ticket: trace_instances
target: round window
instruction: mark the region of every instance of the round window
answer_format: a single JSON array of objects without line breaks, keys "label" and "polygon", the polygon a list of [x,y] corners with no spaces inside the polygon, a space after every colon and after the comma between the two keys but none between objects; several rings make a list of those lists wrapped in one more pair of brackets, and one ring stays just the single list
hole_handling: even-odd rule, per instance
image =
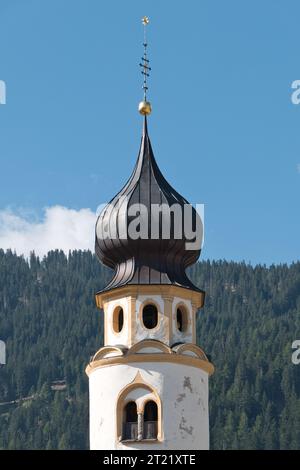
[{"label": "round window", "polygon": [[148,304],[144,306],[143,311],[143,320],[144,326],[148,329],[152,329],[156,327],[158,322],[158,312],[157,307],[153,304]]},{"label": "round window", "polygon": [[113,328],[116,333],[120,333],[123,327],[124,321],[124,315],[122,307],[119,307],[119,306],[115,308],[113,314]]}]

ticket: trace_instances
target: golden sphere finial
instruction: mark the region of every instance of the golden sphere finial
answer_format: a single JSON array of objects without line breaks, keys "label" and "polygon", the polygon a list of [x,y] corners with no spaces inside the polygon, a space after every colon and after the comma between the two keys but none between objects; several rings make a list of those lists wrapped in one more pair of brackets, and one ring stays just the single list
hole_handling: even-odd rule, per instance
[{"label": "golden sphere finial", "polygon": [[140,114],[146,116],[151,114],[152,110],[151,103],[147,101],[141,101],[139,104],[139,108],[138,106],[139,112]]},{"label": "golden sphere finial", "polygon": [[144,54],[142,58],[142,63],[139,64],[142,69],[142,73],[144,77],[143,81],[144,99],[139,104],[139,113],[144,116],[150,115],[152,111],[151,103],[147,101],[147,94],[148,88],[147,79],[150,74],[151,68],[149,65],[149,60],[147,56],[147,49],[148,43],[147,45],[146,31],[146,27],[149,23],[149,18],[145,15],[142,19],[142,23],[144,27],[144,40],[143,44],[144,48]]}]

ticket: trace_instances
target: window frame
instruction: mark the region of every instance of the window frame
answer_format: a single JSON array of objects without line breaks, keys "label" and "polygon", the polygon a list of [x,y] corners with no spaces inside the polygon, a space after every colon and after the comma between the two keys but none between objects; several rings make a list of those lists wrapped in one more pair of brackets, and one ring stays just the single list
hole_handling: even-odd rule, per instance
[{"label": "window frame", "polygon": [[[158,331],[160,329],[163,315],[161,313],[161,307],[156,300],[155,300],[151,298],[147,298],[142,301],[139,310],[139,315],[140,323],[144,331],[150,333],[154,333]],[[143,311],[145,307],[150,304],[156,306],[157,312],[157,323],[155,327],[150,329],[145,326],[143,318]]]},{"label": "window frame", "polygon": [[[135,382],[128,385],[120,392],[117,400],[116,415],[116,426],[118,441],[124,443],[129,442],[133,442],[133,440],[128,440],[123,438],[123,428],[125,421],[125,416],[124,414],[126,405],[130,402],[136,402],[137,408],[137,415],[142,414],[142,434],[143,436],[144,414],[145,406],[149,401],[153,401],[157,407],[157,434],[156,439],[143,439],[134,441],[136,442],[163,442],[162,429],[162,405],[161,400],[156,390],[151,386],[143,382]],[[128,397],[129,393],[136,389],[140,389],[140,388],[144,389],[147,394],[152,394],[152,396],[144,399],[139,404],[132,398]],[[138,422],[139,424],[139,417]]]},{"label": "window frame", "polygon": [[[118,335],[122,333],[124,328],[125,320],[124,309],[122,305],[117,305],[113,308],[112,317],[112,329],[114,333],[114,334]],[[123,318],[122,323],[122,327],[119,331],[119,318],[121,311],[122,313]]]}]

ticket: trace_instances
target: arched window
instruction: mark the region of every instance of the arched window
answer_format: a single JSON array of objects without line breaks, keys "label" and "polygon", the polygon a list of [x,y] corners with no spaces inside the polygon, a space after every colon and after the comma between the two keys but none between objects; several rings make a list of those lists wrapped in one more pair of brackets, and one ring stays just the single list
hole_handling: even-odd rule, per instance
[{"label": "arched window", "polygon": [[177,327],[180,332],[184,332],[187,330],[188,322],[188,317],[186,309],[183,307],[181,306],[177,308],[177,309],[176,315]]},{"label": "arched window", "polygon": [[148,304],[143,307],[143,314],[142,312],[144,326],[148,329],[152,329],[156,327],[158,322],[158,312],[157,307],[153,304]]},{"label": "arched window", "polygon": [[135,402],[131,401],[126,404],[124,411],[123,431],[122,436],[122,440],[137,440],[138,434],[137,426],[138,422],[137,413],[137,406]]},{"label": "arched window", "polygon": [[120,393],[117,402],[116,416],[117,418],[117,437],[118,441],[140,441],[148,439],[161,441],[163,433],[162,430],[162,407],[161,400],[157,392],[149,385],[144,382],[138,371],[136,381],[126,386]]},{"label": "arched window", "polygon": [[143,439],[157,439],[157,433],[158,411],[157,404],[153,401],[148,401],[145,406],[144,411],[143,435]]},{"label": "arched window", "polygon": [[116,333],[120,333],[123,327],[124,321],[124,313],[122,307],[119,306],[115,308],[113,314],[113,328]]}]

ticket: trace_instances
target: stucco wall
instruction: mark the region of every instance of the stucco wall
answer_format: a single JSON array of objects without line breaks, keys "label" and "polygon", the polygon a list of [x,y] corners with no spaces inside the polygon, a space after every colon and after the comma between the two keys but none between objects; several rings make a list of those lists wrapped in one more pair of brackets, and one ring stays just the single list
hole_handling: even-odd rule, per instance
[{"label": "stucco wall", "polygon": [[[92,371],[89,378],[90,382],[90,449],[207,449],[209,445],[208,388],[208,377],[207,373],[197,368],[180,364],[175,364],[159,362],[154,362],[143,364],[117,365],[99,368]],[[163,441],[145,444],[135,442],[124,444],[118,441],[116,424],[117,420],[117,403],[120,392],[135,379],[139,370],[143,380],[156,390],[162,402],[162,421]]]},{"label": "stucco wall", "polygon": [[[191,301],[176,297],[172,298],[172,319],[171,336],[169,318],[166,314],[164,300],[161,295],[138,295],[135,302],[135,310],[131,312],[131,308],[130,297],[124,297],[108,302],[105,314],[105,340],[106,345],[122,345],[128,347],[136,343],[145,339],[155,339],[161,341],[170,346],[176,343],[193,343],[193,331],[195,318],[192,309]],[[158,308],[158,322],[157,327],[150,329],[144,327],[142,319],[142,306],[147,301],[155,303]],[[176,313],[178,305],[184,305],[188,318],[188,322],[186,331],[180,332],[177,327],[177,320]],[[118,306],[123,307],[124,317],[123,329],[120,333],[116,333],[113,328],[113,315],[114,309]]]},{"label": "stucco wall", "polygon": [[[179,342],[182,343],[193,343],[193,336],[192,332],[194,319],[193,317],[191,301],[183,299],[179,297],[174,297],[172,304],[172,345]],[[185,332],[180,332],[177,328],[177,306],[181,306],[180,305],[184,306],[189,318],[187,328]]]},{"label": "stucco wall", "polygon": [[[128,298],[124,297],[116,300],[110,301],[107,305],[107,309],[105,315],[105,333],[106,345],[128,345],[129,337],[129,330],[130,326],[129,321],[129,305]],[[123,327],[120,333],[116,333],[113,328],[113,313],[116,307],[121,307],[123,310]]]}]

